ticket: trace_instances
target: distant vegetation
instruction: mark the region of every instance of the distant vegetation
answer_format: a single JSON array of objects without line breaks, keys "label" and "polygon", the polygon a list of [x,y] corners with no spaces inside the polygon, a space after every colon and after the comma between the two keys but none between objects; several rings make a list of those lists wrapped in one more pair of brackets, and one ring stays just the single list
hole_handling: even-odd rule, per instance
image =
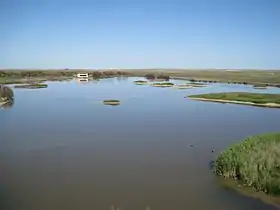
[{"label": "distant vegetation", "polygon": [[49,86],[46,84],[27,84],[25,85],[15,85],[14,88],[20,88],[31,89],[35,89],[46,88]]},{"label": "distant vegetation", "polygon": [[153,80],[157,78],[156,77],[154,74],[149,74],[145,75],[145,78],[149,80]]},{"label": "distant vegetation", "polygon": [[161,74],[157,76],[157,79],[161,79],[167,81],[171,80],[170,79],[170,76]]},{"label": "distant vegetation", "polygon": [[280,94],[257,93],[237,92],[229,92],[225,93],[211,93],[207,94],[191,95],[187,97],[192,98],[197,98],[213,100],[213,101],[218,100],[232,101],[249,102],[257,104],[264,104],[271,103],[280,104]]},{"label": "distant vegetation", "polygon": [[221,153],[214,162],[214,166],[213,171],[218,175],[228,179],[232,179],[237,180],[243,184],[247,186],[255,188],[258,191],[262,191],[268,194],[275,195],[280,195],[280,133],[270,133],[257,136],[253,136],[246,139],[232,146]]},{"label": "distant vegetation", "polygon": [[146,74],[145,77],[146,79],[151,80],[162,80],[169,81],[170,77],[170,76],[162,74]]},{"label": "distant vegetation", "polygon": [[89,71],[75,70],[77,71],[69,70],[37,70],[39,71],[33,70],[11,70],[7,71],[0,71],[0,84],[10,84],[23,83],[27,83],[34,80],[38,82],[47,81],[45,80],[57,81],[70,79],[74,77],[79,73],[89,73],[89,79],[91,78],[95,79],[111,77],[120,76],[128,76],[132,74],[128,74],[130,73],[115,70],[101,71]]}]

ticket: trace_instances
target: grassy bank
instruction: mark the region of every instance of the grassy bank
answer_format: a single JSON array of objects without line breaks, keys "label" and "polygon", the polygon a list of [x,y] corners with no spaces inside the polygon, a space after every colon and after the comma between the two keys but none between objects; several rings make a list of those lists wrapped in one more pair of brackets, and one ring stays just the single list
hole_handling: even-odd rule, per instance
[{"label": "grassy bank", "polygon": [[225,93],[212,93],[206,94],[192,95],[188,96],[189,98],[198,100],[209,101],[225,103],[232,103],[243,104],[252,105],[263,106],[280,107],[280,94],[273,94],[259,93],[239,92],[229,92]]},{"label": "grassy bank", "polygon": [[270,195],[280,196],[280,133],[270,133],[257,136],[252,136],[232,146],[221,153],[214,162],[214,166],[213,169],[214,173],[227,179],[232,179],[237,180],[246,186],[251,187],[258,191],[262,191]]}]

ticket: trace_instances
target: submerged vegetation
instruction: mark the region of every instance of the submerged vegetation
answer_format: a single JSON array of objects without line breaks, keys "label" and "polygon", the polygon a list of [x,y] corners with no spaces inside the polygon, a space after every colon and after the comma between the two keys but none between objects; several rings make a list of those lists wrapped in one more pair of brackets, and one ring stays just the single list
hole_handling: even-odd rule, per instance
[{"label": "submerged vegetation", "polygon": [[214,173],[227,179],[232,179],[237,180],[247,187],[252,187],[258,191],[262,191],[268,194],[280,196],[280,133],[270,133],[257,136],[252,136],[236,144],[222,152],[217,158],[214,162],[213,169]]},{"label": "submerged vegetation", "polygon": [[49,86],[46,84],[41,84],[37,83],[39,84],[33,83],[35,84],[30,84],[20,85],[16,85],[13,87],[18,88],[33,89],[47,88]]},{"label": "submerged vegetation", "polygon": [[120,105],[120,101],[118,100],[103,100],[103,104],[106,105],[110,105],[115,106]]},{"label": "submerged vegetation", "polygon": [[213,93],[196,95],[192,95],[188,96],[189,98],[197,100],[209,101],[225,103],[232,103],[243,104],[261,106],[276,107],[280,107],[280,94],[257,93],[241,92],[228,92],[226,93]]}]

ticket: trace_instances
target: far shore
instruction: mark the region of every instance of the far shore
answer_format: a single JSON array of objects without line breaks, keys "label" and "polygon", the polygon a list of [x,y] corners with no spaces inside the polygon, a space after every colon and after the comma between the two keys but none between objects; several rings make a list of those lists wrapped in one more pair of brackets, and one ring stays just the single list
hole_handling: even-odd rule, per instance
[{"label": "far shore", "polygon": [[188,80],[192,82],[211,83],[220,83],[252,85],[267,87],[269,86],[276,87],[280,87],[280,70],[247,70],[239,69],[238,71],[229,69],[106,69],[98,69],[100,70],[92,69],[58,69],[40,70],[32,69],[34,70],[26,69],[0,69],[0,84],[11,84],[31,82],[42,82],[46,80],[52,81],[73,79],[77,73],[89,73],[89,78],[96,79],[121,76],[132,77],[142,77],[162,79],[166,80],[169,79],[179,79]]}]

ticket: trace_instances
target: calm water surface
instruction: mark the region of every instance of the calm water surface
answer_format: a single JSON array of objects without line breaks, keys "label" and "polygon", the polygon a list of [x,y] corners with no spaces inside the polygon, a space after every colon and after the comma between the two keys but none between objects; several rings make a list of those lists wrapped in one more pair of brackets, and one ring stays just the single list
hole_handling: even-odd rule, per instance
[{"label": "calm water surface", "polygon": [[[0,210],[108,210],[113,203],[123,210],[140,210],[148,204],[152,210],[274,210],[275,208],[252,198],[245,197],[222,187],[209,168],[210,161],[223,149],[240,139],[253,134],[280,130],[280,109],[274,109],[194,101],[183,97],[189,94],[230,91],[247,91],[280,93],[280,89],[256,90],[249,86],[216,84],[208,87],[185,90],[178,90],[171,88],[158,88],[147,86],[136,86],[132,81],[140,78],[132,78],[126,79],[115,78],[81,84],[75,81],[65,82],[49,82],[48,89],[31,90],[15,89],[15,104],[9,109],[0,109],[0,201]],[[114,107],[104,106],[99,102],[104,99],[120,99],[123,105]],[[176,81],[176,83],[185,83],[185,81]]]}]

